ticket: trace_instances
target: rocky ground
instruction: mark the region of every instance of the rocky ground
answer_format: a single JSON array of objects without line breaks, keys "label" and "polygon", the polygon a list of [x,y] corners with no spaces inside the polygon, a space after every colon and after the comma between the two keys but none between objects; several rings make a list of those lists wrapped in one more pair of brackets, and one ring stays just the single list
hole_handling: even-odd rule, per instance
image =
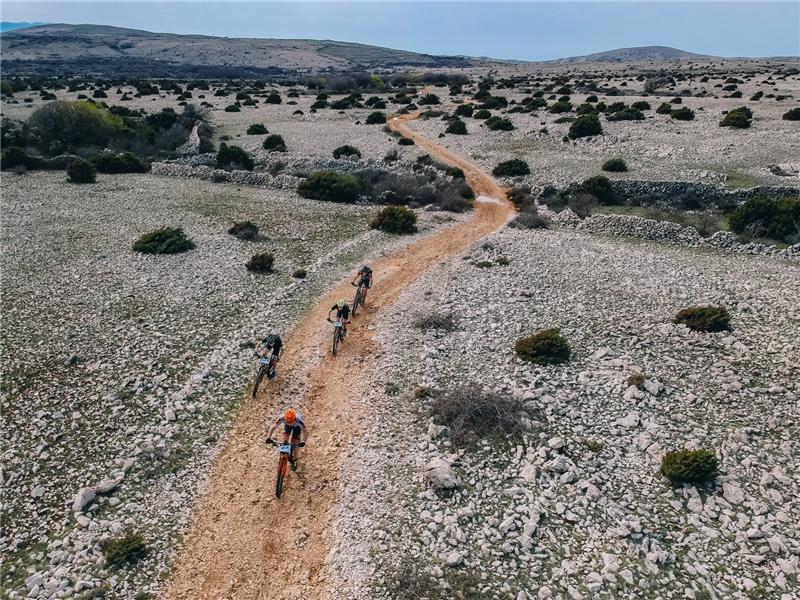
[{"label": "rocky ground", "polygon": [[[798,503],[798,376],[800,327],[798,266],[775,259],[726,255],[717,251],[669,247],[655,243],[601,238],[568,231],[522,231],[505,229],[415,283],[383,316],[378,334],[384,354],[374,396],[364,403],[378,414],[375,427],[353,451],[351,459],[363,468],[351,472],[337,523],[341,541],[330,561],[351,598],[481,597],[486,598],[797,598],[800,551],[800,507]],[[494,437],[460,449],[428,414],[430,403],[419,390],[430,389],[434,397],[462,387],[480,388],[516,398],[527,432],[508,444]],[[657,472],[664,452],[683,447],[713,447],[721,461],[721,474],[713,487],[673,486]],[[572,345],[573,357],[565,366],[538,367],[521,361],[512,352],[516,337],[549,327],[558,327]],[[703,303],[722,303],[733,313],[732,332],[701,335],[670,323],[679,308]],[[419,316],[452,315],[454,330],[414,328]],[[437,491],[423,483],[423,473],[432,469],[440,485],[453,485],[453,491]],[[645,376],[641,389],[625,383],[634,372]]]},{"label": "rocky ground", "polygon": [[[286,332],[313,299],[369,255],[406,241],[368,229],[374,207],[332,205],[303,199],[289,192],[144,175],[103,176],[90,188],[68,184],[60,172],[3,177],[3,353],[4,357],[3,420],[3,587],[11,597],[74,597],[82,592],[88,596],[113,586],[116,597],[129,597],[159,582],[211,460],[254,371],[251,350],[241,345],[270,330]],[[129,245],[142,233],[164,225],[182,226],[198,247],[183,255],[155,257],[134,254]],[[105,570],[102,543],[129,530],[143,532],[149,553],[136,569],[112,575]],[[247,218],[261,226],[262,239],[247,243],[225,233],[232,222]],[[253,253],[268,250],[275,254],[275,274],[252,275],[243,266]],[[421,234],[452,219],[451,215],[422,213]],[[291,277],[298,267],[308,271],[305,281]]]}]

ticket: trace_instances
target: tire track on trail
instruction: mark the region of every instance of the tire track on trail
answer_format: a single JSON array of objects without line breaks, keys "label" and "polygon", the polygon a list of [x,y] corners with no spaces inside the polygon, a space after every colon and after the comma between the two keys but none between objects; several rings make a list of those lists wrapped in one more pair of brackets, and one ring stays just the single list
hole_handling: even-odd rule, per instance
[{"label": "tire track on trail", "polygon": [[[338,297],[350,298],[354,291],[346,279],[318,303],[286,338],[286,350],[280,364],[278,379],[263,386],[257,398],[246,400],[236,416],[223,448],[214,462],[207,487],[198,502],[192,524],[185,537],[164,595],[166,600],[270,600],[287,599],[320,600],[336,597],[335,590],[329,590],[325,563],[330,551],[331,515],[339,493],[338,474],[343,453],[361,423],[351,413],[359,405],[361,392],[371,385],[361,376],[373,364],[376,347],[371,335],[379,308],[393,303],[405,287],[436,265],[506,224],[514,211],[497,182],[469,161],[408,128],[406,121],[419,117],[419,113],[390,119],[387,125],[442,161],[461,168],[479,199],[471,219],[432,234],[373,263],[375,283],[368,296],[368,306],[359,312],[336,359],[329,354],[331,327],[325,327],[328,310]],[[300,456],[299,476],[290,476],[282,500],[274,498],[274,474],[278,454],[264,443],[266,429],[279,410],[289,404],[300,405],[310,430],[309,444]]]}]

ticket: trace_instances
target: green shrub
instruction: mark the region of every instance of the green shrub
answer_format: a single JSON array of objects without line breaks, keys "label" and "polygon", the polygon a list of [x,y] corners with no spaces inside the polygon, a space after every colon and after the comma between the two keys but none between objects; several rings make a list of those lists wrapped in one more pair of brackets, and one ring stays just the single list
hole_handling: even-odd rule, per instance
[{"label": "green shrub", "polygon": [[398,140],[398,144],[402,146],[407,146],[414,145],[414,141],[410,138],[403,136]]},{"label": "green shrub", "polygon": [[675,104],[682,104],[682,98],[680,97],[675,97],[670,100],[670,103]]},{"label": "green shrub", "polygon": [[624,160],[619,158],[607,160],[601,167],[603,171],[612,172],[627,172],[628,170],[627,166]]},{"label": "green shrub", "polygon": [[521,176],[530,174],[530,169],[528,164],[526,161],[519,159],[509,159],[511,160],[501,162],[493,169],[492,174],[499,177]]},{"label": "green shrub", "polygon": [[532,207],[521,210],[518,214],[509,224],[510,227],[520,229],[548,229],[550,224],[547,218],[539,214],[535,207]]},{"label": "green shrub", "polygon": [[465,135],[468,133],[467,128],[465,122],[458,118],[455,118],[450,120],[446,129],[445,132],[449,134],[461,135]]},{"label": "green shrub", "polygon": [[216,156],[216,165],[218,169],[233,170],[243,170],[252,171],[254,166],[252,158],[241,147],[233,145],[229,146],[223,142],[220,146]]},{"label": "green shrub", "polygon": [[766,237],[792,244],[800,242],[800,198],[787,197],[780,199],[774,199],[763,196],[759,196],[748,200],[733,211],[729,217],[729,225],[734,232],[754,238]]},{"label": "green shrub", "polygon": [[413,327],[427,331],[431,330],[454,331],[456,327],[452,314],[431,313],[426,315],[418,317],[413,323]]},{"label": "green shrub", "polygon": [[111,138],[125,130],[123,119],[102,106],[86,101],[54,101],[42,106],[32,113],[28,121],[31,133],[39,142],[41,148],[46,151],[50,151],[53,144],[72,146],[92,145],[106,146]]},{"label": "green shrub", "polygon": [[413,233],[417,231],[416,225],[417,217],[413,211],[403,206],[386,206],[379,211],[373,219],[370,225],[371,229],[378,229],[389,233],[404,234]]},{"label": "green shrub", "polygon": [[271,134],[266,137],[262,143],[262,147],[266,150],[272,152],[286,152],[287,148],[284,140],[281,135],[277,134]]},{"label": "green shrub", "polygon": [[353,203],[357,201],[362,189],[362,182],[355,176],[329,171],[319,171],[312,174],[298,185],[298,193],[305,198],[334,202]]},{"label": "green shrub", "polygon": [[515,352],[522,358],[531,362],[544,365],[563,363],[569,359],[571,353],[569,345],[565,338],[561,335],[558,329],[548,329],[518,339],[515,344]]},{"label": "green shrub", "polygon": [[512,122],[508,119],[495,116],[491,116],[485,121],[486,125],[490,130],[495,131],[509,131],[514,129]]},{"label": "green shrub", "polygon": [[782,117],[783,120],[794,121],[800,121],[800,107],[796,107],[791,109],[785,113]]},{"label": "green shrub", "polygon": [[671,114],[672,110],[673,110],[671,104],[665,102],[660,105],[655,111],[659,114]]},{"label": "green shrub", "polygon": [[273,91],[264,99],[265,103],[270,104],[282,104],[282,99],[278,92]]},{"label": "green shrub", "polygon": [[107,565],[112,568],[119,568],[125,565],[134,563],[143,557],[147,553],[147,548],[141,535],[131,532],[127,532],[119,537],[108,540],[104,545],[104,551]]},{"label": "green shrub", "polygon": [[730,315],[725,307],[708,305],[709,306],[699,306],[686,308],[679,311],[674,317],[673,322],[677,324],[684,324],[690,329],[695,331],[710,332],[718,332],[730,329]]},{"label": "green shrub", "polygon": [[18,168],[33,169],[39,165],[39,161],[35,158],[29,155],[20,147],[10,147],[3,151],[2,156],[0,159],[0,167],[3,170]]},{"label": "green shrub", "polygon": [[637,110],[642,111],[651,109],[651,105],[646,101],[637,101],[639,102],[634,102],[631,106],[631,108]]},{"label": "green shrub", "polygon": [[95,167],[91,162],[84,160],[76,160],[69,164],[66,169],[67,176],[70,182],[79,184],[92,183],[96,182],[96,171]]},{"label": "green shrub", "polygon": [[245,265],[248,271],[259,273],[272,273],[274,262],[274,256],[268,252],[260,252],[262,253],[257,253],[252,256]]},{"label": "green shrub", "polygon": [[132,249],[137,252],[148,254],[175,254],[184,252],[195,248],[195,244],[187,237],[181,228],[176,228],[164,227],[142,235],[134,243]]},{"label": "green shrub", "polygon": [[693,120],[695,117],[695,113],[690,108],[686,107],[682,107],[675,110],[670,113],[671,118],[676,120],[687,121]]},{"label": "green shrub", "polygon": [[440,104],[440,99],[436,94],[430,93],[423,96],[417,103],[419,105],[433,105]]},{"label": "green shrub", "polygon": [[141,158],[130,152],[124,152],[119,154],[104,153],[95,155],[90,159],[100,173],[112,174],[131,173],[144,173],[149,171],[149,165],[142,160]]},{"label": "green shrub", "polygon": [[568,138],[575,139],[602,134],[602,127],[599,119],[596,114],[585,114],[578,117],[570,126],[568,133]]},{"label": "green shrub", "polygon": [[713,479],[717,476],[719,464],[715,453],[708,449],[680,449],[667,452],[662,459],[660,472],[674,483],[702,483]]},{"label": "green shrub", "polygon": [[336,160],[342,157],[347,157],[354,156],[361,159],[361,153],[358,149],[351,145],[343,145],[333,150],[333,156]]},{"label": "green shrub", "polygon": [[742,129],[751,127],[752,117],[752,111],[745,107],[741,107],[728,112],[719,123],[719,127],[729,127]]},{"label": "green shrub", "polygon": [[644,115],[642,112],[631,107],[626,107],[607,115],[607,120],[612,121],[642,120],[644,120]]},{"label": "green shrub", "polygon": [[585,192],[592,195],[599,201],[604,204],[613,204],[616,200],[616,195],[609,179],[602,175],[598,175],[585,179],[577,188],[577,192]]},{"label": "green shrub", "polygon": [[264,124],[259,123],[251,124],[248,128],[246,132],[249,135],[255,135],[268,134],[268,131]]},{"label": "green shrub", "polygon": [[386,117],[385,113],[378,111],[374,111],[367,116],[365,123],[369,125],[372,124],[386,124]]},{"label": "green shrub", "polygon": [[250,221],[246,221],[242,222],[236,222],[228,229],[228,233],[242,240],[253,240],[257,238],[259,231],[258,226]]},{"label": "green shrub", "polygon": [[523,421],[520,417],[521,407],[519,401],[515,400],[511,394],[490,393],[472,386],[455,389],[446,394],[435,395],[429,412],[436,423],[448,427],[450,439],[458,446],[464,446],[488,437],[507,438],[520,438],[525,432]]},{"label": "green shrub", "polygon": [[553,114],[570,112],[572,109],[572,104],[568,101],[557,101],[548,107],[548,112],[553,113]]},{"label": "green shrub", "polygon": [[474,106],[471,104],[462,104],[457,106],[454,112],[456,116],[472,117],[474,110]]},{"label": "green shrub", "polygon": [[224,112],[232,113],[235,112],[240,112],[240,106],[237,104],[232,104],[230,105],[229,105],[224,108]]},{"label": "green shrub", "polygon": [[304,269],[300,268],[300,269],[295,270],[293,274],[292,275],[293,278],[300,279],[305,279],[307,275],[307,271]]},{"label": "green shrub", "polygon": [[598,112],[597,107],[589,103],[585,103],[578,106],[575,112],[577,116],[592,114],[597,114]]}]

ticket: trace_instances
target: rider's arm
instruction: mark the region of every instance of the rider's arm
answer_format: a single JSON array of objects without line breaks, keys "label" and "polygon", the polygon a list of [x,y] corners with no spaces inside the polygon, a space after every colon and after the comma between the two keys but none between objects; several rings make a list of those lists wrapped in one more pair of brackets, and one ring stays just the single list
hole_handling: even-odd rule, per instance
[{"label": "rider's arm", "polygon": [[279,421],[276,421],[272,426],[267,434],[267,439],[272,439],[272,436],[277,428],[279,424]]}]

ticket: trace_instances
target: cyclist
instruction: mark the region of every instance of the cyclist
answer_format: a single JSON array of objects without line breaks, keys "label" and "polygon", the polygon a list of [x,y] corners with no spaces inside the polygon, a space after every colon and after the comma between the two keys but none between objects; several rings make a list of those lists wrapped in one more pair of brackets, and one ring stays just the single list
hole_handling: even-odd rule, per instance
[{"label": "cyclist", "polygon": [[357,287],[363,284],[364,286],[362,303],[366,304],[367,290],[371,287],[373,274],[372,269],[368,266],[364,264],[358,272],[351,283],[353,285]]},{"label": "cyclist", "polygon": [[291,442],[294,447],[291,465],[292,470],[296,470],[299,456],[299,448],[304,447],[308,437],[308,430],[302,419],[300,412],[288,407],[283,414],[279,416],[268,432],[266,442],[269,444],[278,444],[272,437],[278,427],[283,427],[283,444]]},{"label": "cyclist", "polygon": [[256,353],[265,358],[270,350],[275,360],[272,365],[272,370],[276,372],[282,349],[282,340],[279,334],[275,333],[271,333],[262,339]]},{"label": "cyclist", "polygon": [[329,316],[336,310],[336,321],[342,323],[343,334],[346,334],[346,324],[349,323],[350,307],[344,299],[339,299],[335,305],[330,309],[327,320],[333,322]]}]

